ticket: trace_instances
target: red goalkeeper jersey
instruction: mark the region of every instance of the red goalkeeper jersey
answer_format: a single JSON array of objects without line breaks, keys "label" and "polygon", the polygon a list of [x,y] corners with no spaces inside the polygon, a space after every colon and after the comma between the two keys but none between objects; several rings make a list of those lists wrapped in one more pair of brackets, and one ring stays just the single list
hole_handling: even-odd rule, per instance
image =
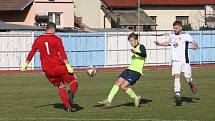
[{"label": "red goalkeeper jersey", "polygon": [[28,55],[27,60],[28,61],[30,62],[32,58],[35,54],[37,50],[40,52],[40,56],[42,68],[43,71],[46,71],[51,69],[59,65],[63,65],[65,63],[62,61],[67,59],[67,58],[61,38],[53,34],[47,33],[43,35],[41,35],[38,37],[37,37],[32,46],[32,48]]}]

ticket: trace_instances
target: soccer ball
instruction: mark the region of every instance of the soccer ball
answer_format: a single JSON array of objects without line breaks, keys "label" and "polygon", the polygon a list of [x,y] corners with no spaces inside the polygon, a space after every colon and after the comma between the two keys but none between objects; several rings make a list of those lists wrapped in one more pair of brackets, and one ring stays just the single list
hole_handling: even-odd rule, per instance
[{"label": "soccer ball", "polygon": [[90,76],[95,76],[96,74],[96,67],[94,66],[88,66],[87,69],[87,74]]}]

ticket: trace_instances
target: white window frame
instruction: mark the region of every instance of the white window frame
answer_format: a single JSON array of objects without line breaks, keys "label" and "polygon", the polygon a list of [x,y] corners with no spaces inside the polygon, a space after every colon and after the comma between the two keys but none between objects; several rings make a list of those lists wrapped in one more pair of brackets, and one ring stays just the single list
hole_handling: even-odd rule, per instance
[{"label": "white window frame", "polygon": [[56,27],[62,27],[62,12],[48,12],[48,16],[50,14],[52,14],[52,22],[55,23],[56,23],[55,18],[56,20],[55,16],[56,14],[60,14],[60,25],[56,25]]},{"label": "white window frame", "polygon": [[189,17],[191,16],[176,16],[176,21],[178,17],[179,18],[187,18],[186,23],[187,24],[183,24],[184,23],[180,20],[178,20],[182,22],[183,27],[184,25],[188,25],[189,23]]}]

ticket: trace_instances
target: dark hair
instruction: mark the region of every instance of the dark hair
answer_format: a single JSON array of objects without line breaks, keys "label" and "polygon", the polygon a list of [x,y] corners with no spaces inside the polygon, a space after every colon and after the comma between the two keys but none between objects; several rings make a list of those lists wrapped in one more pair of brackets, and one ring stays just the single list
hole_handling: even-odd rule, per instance
[{"label": "dark hair", "polygon": [[133,31],[128,37],[128,41],[131,37],[132,38],[136,40],[138,40],[138,34],[135,34]]},{"label": "dark hair", "polygon": [[173,24],[173,26],[179,25],[177,26],[182,26],[182,22],[180,21],[175,21]]},{"label": "dark hair", "polygon": [[49,22],[46,27],[46,31],[47,30],[51,28],[54,28],[56,31],[56,24],[52,22]]}]

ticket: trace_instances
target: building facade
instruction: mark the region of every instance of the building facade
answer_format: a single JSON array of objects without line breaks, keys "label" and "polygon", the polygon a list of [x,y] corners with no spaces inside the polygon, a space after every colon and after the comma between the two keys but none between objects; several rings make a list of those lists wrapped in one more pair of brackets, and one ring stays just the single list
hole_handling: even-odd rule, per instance
[{"label": "building facade", "polygon": [[[140,0],[140,10],[144,12],[148,16],[157,24],[155,25],[146,25],[139,29],[146,30],[168,30],[172,29],[172,23],[176,20],[182,21],[184,26],[190,26],[192,30],[197,30],[202,27],[209,25],[213,25],[213,19],[209,18],[210,22],[208,24],[207,14],[208,6],[212,6],[215,5],[215,0],[176,0],[172,1],[166,0]],[[92,28],[114,28],[116,23],[114,19],[111,15],[107,15],[107,13],[101,8],[103,7],[110,12],[114,13],[115,12],[120,12],[137,11],[138,7],[138,0],[94,0],[87,2],[84,0],[75,0],[75,12],[76,16],[82,17],[82,22],[86,25]],[[125,26],[117,26],[118,27],[122,27],[131,28],[137,26],[131,26],[127,25]],[[138,21],[135,17],[131,19]],[[116,16],[120,14],[117,13]],[[144,25],[144,20],[142,24]]]},{"label": "building facade", "polygon": [[[104,28],[104,26],[107,28],[111,28],[110,20],[107,20],[109,19],[104,17],[105,13],[101,10],[101,1],[99,0],[92,0],[88,1],[84,0],[74,0],[75,6],[75,16],[77,17],[81,17],[82,19],[82,24],[83,24],[90,28]],[[106,23],[105,25],[103,24]]]},{"label": "building facade", "polygon": [[74,1],[72,0],[63,0],[65,1],[59,0],[9,0],[11,1],[0,0],[0,21],[16,24],[23,25],[38,26],[42,26],[44,25],[48,22],[52,22],[56,23],[57,27],[61,28],[68,27],[74,27]]}]

